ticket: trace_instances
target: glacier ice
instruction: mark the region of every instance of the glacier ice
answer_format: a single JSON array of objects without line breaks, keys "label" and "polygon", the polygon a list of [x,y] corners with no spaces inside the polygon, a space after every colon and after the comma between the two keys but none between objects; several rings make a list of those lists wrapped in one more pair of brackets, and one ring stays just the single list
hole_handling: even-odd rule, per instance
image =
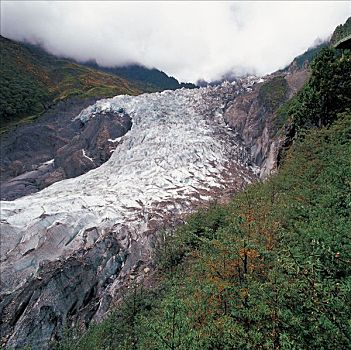
[{"label": "glacier ice", "polygon": [[[37,193],[12,201],[1,201],[1,242],[2,246],[1,265],[2,287],[8,290],[18,287],[18,283],[34,273],[43,261],[67,257],[79,248],[88,246],[84,233],[95,227],[98,231],[97,240],[110,233],[119,237],[122,246],[127,250],[132,241],[138,242],[149,255],[149,242],[146,233],[150,231],[150,221],[163,221],[166,216],[174,216],[189,212],[197,205],[220,196],[227,187],[237,190],[256,178],[253,169],[248,166],[249,154],[234,131],[227,127],[223,119],[223,109],[239,92],[238,87],[230,83],[219,86],[189,90],[185,89],[133,96],[124,95],[98,101],[81,112],[76,118],[87,124],[94,116],[110,111],[127,113],[133,120],[132,129],[120,139],[107,141],[116,143],[116,147],[110,159],[98,168],[76,178],[60,181]],[[88,158],[83,148],[82,153]]]}]

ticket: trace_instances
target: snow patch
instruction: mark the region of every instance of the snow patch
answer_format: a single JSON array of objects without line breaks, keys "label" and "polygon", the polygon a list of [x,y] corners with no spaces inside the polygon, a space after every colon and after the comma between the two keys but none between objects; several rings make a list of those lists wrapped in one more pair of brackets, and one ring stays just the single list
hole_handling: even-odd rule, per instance
[{"label": "snow patch", "polygon": [[114,143],[119,142],[122,138],[123,136],[119,137],[118,137],[114,139],[108,139],[108,141]]},{"label": "snow patch", "polygon": [[48,165],[53,164],[55,159],[51,159],[51,160],[44,162],[43,165]]},{"label": "snow patch", "polygon": [[94,162],[94,161],[91,157],[87,156],[85,151],[86,150],[82,149],[83,157],[87,158],[88,159],[92,162]]}]

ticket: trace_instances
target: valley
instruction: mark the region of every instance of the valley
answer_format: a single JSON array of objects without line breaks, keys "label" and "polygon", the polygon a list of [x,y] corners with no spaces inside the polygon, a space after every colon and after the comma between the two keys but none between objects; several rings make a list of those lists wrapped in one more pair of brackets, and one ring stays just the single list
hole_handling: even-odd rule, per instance
[{"label": "valley", "polygon": [[[1,228],[3,304],[6,317],[14,317],[8,324],[15,324],[8,344],[25,344],[32,333],[43,344],[49,342],[69,315],[87,322],[85,309],[89,309],[89,318],[102,316],[114,296],[128,280],[130,275],[152,264],[152,248],[156,241],[156,235],[162,228],[176,224],[188,213],[210,201],[217,200],[241,190],[259,177],[259,167],[250,161],[251,157],[238,134],[225,124],[223,113],[225,104],[247,88],[226,84],[216,87],[191,90],[166,91],[159,93],[141,95],[136,97],[124,96],[101,100],[81,111],[71,122],[81,122],[88,130],[91,123],[96,127],[97,120],[104,125],[130,118],[131,128],[123,134],[106,133],[104,141],[110,148],[111,157],[105,163],[81,176],[60,181],[37,193],[20,198],[14,201],[1,201]],[[59,268],[71,270],[72,259],[77,260],[77,253],[83,259],[76,268],[83,270],[75,272],[82,281],[71,286],[70,295],[66,294],[64,285],[55,288],[55,299],[52,288]],[[56,315],[52,323],[44,319],[33,328],[33,320],[38,318],[44,303]],[[80,158],[94,163],[94,153],[86,148],[79,148]],[[23,305],[23,297],[29,301],[23,311],[14,311],[11,305]],[[91,253],[97,249],[104,249],[108,257],[100,262],[100,254]],[[33,283],[40,286],[41,293],[34,294]],[[87,283],[86,278],[90,272],[97,275]],[[55,157],[47,166],[53,166],[59,161]],[[18,176],[12,182],[19,183]],[[89,294],[91,301],[85,301]],[[75,166],[72,158],[70,166]],[[108,129],[113,130],[114,123]]]},{"label": "valley", "polygon": [[[236,193],[276,171],[278,152],[285,139],[285,135],[273,135],[275,112],[283,102],[296,92],[308,75],[306,69],[260,78],[251,76],[211,87],[149,93],[133,96],[123,95],[101,100],[75,100],[64,102],[42,116],[37,122],[19,127],[6,135],[1,145],[3,168],[7,169],[3,178],[1,196],[5,199],[1,203],[1,258],[2,314],[8,326],[3,329],[8,346],[23,346],[30,343],[33,349],[45,348],[60,335],[64,324],[79,324],[84,327],[105,317],[110,307],[121,297],[120,293],[135,279],[140,285],[147,276],[143,270],[154,271],[154,249],[163,230],[179,225],[193,212],[212,203],[226,203]],[[285,85],[284,95],[276,98],[275,79],[282,79]],[[260,90],[267,87],[272,91],[259,98]],[[274,108],[266,108],[274,100]],[[20,170],[13,165],[21,163]]]},{"label": "valley", "polygon": [[[350,252],[351,202],[350,113],[351,69],[350,48],[339,50],[326,42],[306,51],[285,68],[264,76],[247,75],[201,87],[178,81],[161,71],[134,64],[123,67],[99,67],[95,61],[82,63],[46,53],[41,47],[12,41],[1,36],[2,54],[1,126],[0,317],[1,346],[5,349],[105,350],[120,349],[156,350],[251,349],[347,349],[350,345]],[[332,42],[342,41],[350,20],[339,26]]]}]

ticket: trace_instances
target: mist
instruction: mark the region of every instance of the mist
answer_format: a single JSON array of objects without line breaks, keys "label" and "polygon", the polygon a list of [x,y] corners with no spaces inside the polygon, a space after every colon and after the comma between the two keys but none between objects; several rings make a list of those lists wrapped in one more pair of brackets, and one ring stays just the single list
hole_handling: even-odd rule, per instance
[{"label": "mist", "polygon": [[101,66],[120,66],[134,63],[160,69],[182,81],[195,82],[200,79],[208,81],[216,80],[227,74],[241,75],[246,74],[263,75],[284,67],[318,40],[327,40],[337,25],[344,23],[351,13],[351,5],[350,1],[330,2],[190,2],[100,2],[10,1],[1,1],[1,35],[11,39],[39,44],[51,53],[81,61],[94,60]]}]

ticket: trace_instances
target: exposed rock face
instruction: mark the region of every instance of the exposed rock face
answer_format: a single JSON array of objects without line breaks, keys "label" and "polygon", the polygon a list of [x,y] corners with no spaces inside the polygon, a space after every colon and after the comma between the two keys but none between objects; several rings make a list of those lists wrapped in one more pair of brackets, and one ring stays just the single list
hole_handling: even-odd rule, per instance
[{"label": "exposed rock face", "polygon": [[[125,134],[132,126],[130,117],[124,113],[103,113],[87,123],[71,119],[78,114],[80,110],[94,100],[82,101],[74,101],[60,104],[54,111],[50,111],[36,123],[21,127],[5,136],[1,143],[1,200],[12,200],[38,191],[58,181],[78,176],[101,165],[109,159],[115,146],[113,140]],[[78,110],[76,105],[81,106]]]},{"label": "exposed rock face", "polygon": [[132,124],[130,117],[125,113],[115,112],[103,113],[93,119],[81,124],[81,132],[72,139],[69,143],[58,150],[55,159],[55,164],[58,168],[62,168],[67,178],[75,177],[85,173],[90,170],[99,166],[109,159],[115,147],[114,143],[127,132],[131,128]]},{"label": "exposed rock face", "polygon": [[23,174],[19,176],[35,179],[39,171],[47,174],[40,187],[66,177],[81,176],[57,182],[37,193],[12,201],[1,201],[1,284],[0,307],[2,342],[7,347],[19,347],[26,342],[36,349],[47,349],[52,340],[60,336],[63,325],[72,322],[87,324],[93,319],[99,320],[131,275],[141,276],[149,267],[156,233],[160,227],[176,222],[189,212],[226,193],[235,193],[257,179],[261,170],[272,169],[276,163],[264,108],[255,102],[258,91],[244,80],[243,82],[193,90],[181,90],[136,96],[122,96],[100,101],[84,110],[70,122],[72,129],[71,138],[52,150],[53,161],[48,161],[36,170],[36,174]]},{"label": "exposed rock face", "polygon": [[[305,68],[304,70],[297,70],[286,73],[276,74],[265,78],[265,82],[261,82],[253,86],[251,91],[237,97],[225,112],[224,117],[229,126],[235,130],[242,138],[244,146],[250,149],[250,153],[252,162],[260,167],[260,177],[265,178],[276,170],[278,153],[282,145],[285,141],[285,135],[276,138],[272,130],[272,122],[275,116],[276,111],[280,104],[293,96],[303,86],[309,74]],[[264,84],[268,84],[276,77],[284,79],[287,88],[284,95],[275,108],[270,109],[264,99],[260,98],[260,90]]]},{"label": "exposed rock face", "polygon": [[[80,112],[84,108],[95,102],[94,99],[81,100],[79,99],[71,99],[70,101],[60,102],[54,109],[47,112],[36,121],[28,124],[23,124],[10,132],[1,136],[0,152],[1,156],[0,162],[1,168],[1,181],[3,182],[21,174],[33,170],[41,164],[54,158],[55,152],[66,144],[77,134],[79,125],[71,122],[72,118]],[[15,164],[21,164],[21,166],[15,166]]]},{"label": "exposed rock face", "polygon": [[225,117],[228,124],[231,127],[241,135],[245,146],[249,148],[251,153],[251,158],[253,162],[261,167],[261,176],[266,177],[271,171],[275,169],[275,160],[276,144],[272,142],[269,133],[270,122],[273,115],[265,111],[264,106],[260,105],[258,100],[259,86],[250,93],[238,97],[225,113]]},{"label": "exposed rock face", "polygon": [[8,337],[7,342],[8,347],[20,347],[30,344],[33,348],[42,349],[43,345],[55,340],[62,330],[64,324],[70,321],[88,324],[98,307],[101,293],[122,268],[124,259],[124,254],[119,255],[120,249],[116,239],[110,236],[106,236],[92,244],[81,248],[65,260],[47,261],[41,261],[35,275],[24,281],[20,288],[16,288],[11,294],[5,296],[4,300],[1,304],[2,326],[2,333]]}]

